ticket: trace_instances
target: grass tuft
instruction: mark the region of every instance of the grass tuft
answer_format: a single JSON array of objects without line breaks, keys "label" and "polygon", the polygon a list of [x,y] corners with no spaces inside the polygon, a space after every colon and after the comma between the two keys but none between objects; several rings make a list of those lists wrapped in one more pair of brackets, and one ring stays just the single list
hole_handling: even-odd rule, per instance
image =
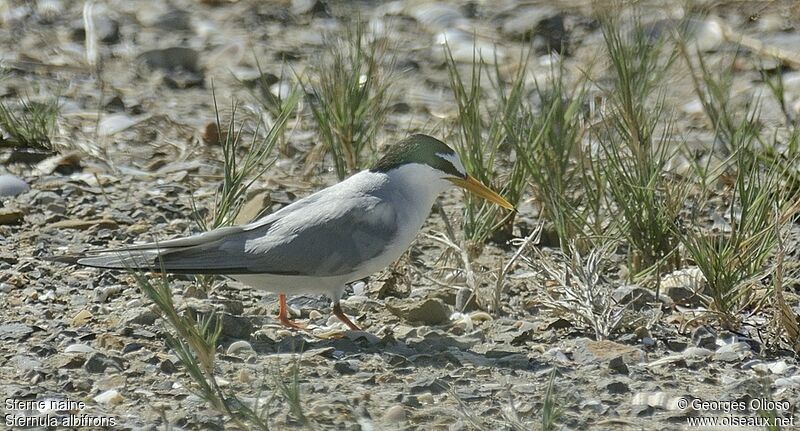
[{"label": "grass tuft", "polygon": [[555,378],[558,370],[554,367],[550,374],[541,412],[542,425],[541,427],[542,431],[554,431],[558,429],[557,423],[563,414],[563,409],[556,404],[556,395]]},{"label": "grass tuft", "polygon": [[[475,48],[469,74],[465,76],[460,70],[449,47],[446,43],[444,49],[450,84],[458,109],[455,146],[467,171],[479,181],[488,185],[503,183],[498,192],[515,206],[520,200],[526,184],[527,171],[520,156],[511,157],[511,152],[515,149],[507,144],[508,128],[514,128],[511,124],[519,121],[524,104],[527,57],[523,56],[518,64],[517,71],[507,83],[496,66],[492,74]],[[478,255],[483,243],[499,230],[503,229],[504,233],[500,240],[510,239],[514,213],[505,213],[496,205],[466,193],[463,230],[469,243],[471,255]],[[485,75],[491,80],[495,94],[494,101],[489,101],[482,86],[482,79]]]},{"label": "grass tuft", "polygon": [[685,183],[665,174],[667,163],[679,149],[670,143],[671,123],[664,99],[665,92],[661,85],[677,56],[677,50],[668,46],[664,38],[654,40],[639,20],[638,15],[634,15],[633,27],[626,34],[614,16],[606,15],[601,18],[601,27],[610,61],[614,85],[608,90],[610,110],[603,114],[603,127],[598,127],[594,134],[600,145],[599,171],[605,179],[610,200],[607,205],[610,214],[619,213],[617,228],[630,246],[629,256],[631,269],[634,275],[655,267],[660,273],[679,267],[680,257],[677,252],[680,241],[676,233],[678,216],[688,195],[689,186]]},{"label": "grass tuft", "polygon": [[0,147],[24,148],[48,151],[53,151],[52,138],[55,130],[56,122],[59,112],[59,101],[57,97],[53,97],[41,102],[34,101],[25,96],[20,96],[15,105],[5,100],[0,102],[0,143]]},{"label": "grass tuft", "polygon": [[142,271],[136,270],[132,273],[140,289],[157,307],[160,312],[160,317],[167,325],[170,331],[165,334],[167,343],[173,350],[194,384],[192,390],[215,410],[231,419],[239,429],[248,429],[269,430],[267,412],[256,405],[250,406],[242,402],[233,394],[224,392],[219,385],[214,371],[215,365],[217,342],[222,330],[221,320],[213,314],[200,319],[195,319],[185,314],[179,313],[172,299],[172,288],[166,275],[160,275],[154,284]]},{"label": "grass tuft", "polygon": [[323,144],[322,149],[331,156],[337,176],[340,180],[372,163],[371,155],[375,153],[375,136],[383,127],[388,108],[391,72],[395,59],[385,41],[369,41],[365,34],[366,25],[358,20],[353,26],[349,26],[344,36],[337,37],[331,36],[326,39],[325,51],[322,63],[316,70],[316,80],[310,84],[311,92],[309,103]]},{"label": "grass tuft", "polygon": [[574,321],[589,327],[594,331],[597,340],[608,339],[621,325],[625,316],[626,307],[619,304],[612,296],[614,288],[603,275],[609,267],[610,257],[613,252],[614,244],[608,243],[590,250],[584,259],[575,245],[571,245],[571,251],[567,253],[560,253],[553,257],[547,255],[537,248],[533,248],[535,260],[528,257],[524,258],[531,267],[540,269],[549,282],[554,284],[545,301],[544,305],[571,317]]},{"label": "grass tuft", "polygon": [[[223,181],[219,192],[216,196],[213,209],[210,213],[210,220],[200,217],[195,217],[200,229],[206,231],[233,224],[244,204],[246,194],[251,185],[271,167],[275,160],[273,150],[282,137],[287,121],[294,111],[300,96],[300,92],[294,92],[283,103],[280,110],[273,123],[265,135],[259,137],[262,124],[259,120],[246,151],[242,157],[237,154],[240,150],[244,124],[239,125],[238,130],[236,117],[237,105],[232,103],[231,116],[226,128],[223,130],[215,95],[214,102],[218,137],[223,153]],[[198,214],[196,207],[194,214]]]}]

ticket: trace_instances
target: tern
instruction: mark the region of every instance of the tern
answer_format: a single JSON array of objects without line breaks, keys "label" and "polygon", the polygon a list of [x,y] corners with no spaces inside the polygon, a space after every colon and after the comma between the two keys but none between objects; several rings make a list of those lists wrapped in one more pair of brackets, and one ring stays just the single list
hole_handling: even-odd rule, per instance
[{"label": "tern", "polygon": [[101,250],[57,260],[92,267],[111,269],[156,268],[169,273],[225,275],[246,285],[279,294],[279,323],[292,328],[304,327],[288,319],[286,294],[306,293],[325,294],[333,300],[333,313],[352,330],[361,330],[342,311],[340,303],[346,284],[362,279],[392,264],[408,249],[421,228],[438,196],[454,184],[507,209],[515,210],[508,201],[469,175],[456,152],[443,142],[424,134],[414,134],[397,143],[370,169],[359,172],[336,184],[316,192],[249,224],[220,228],[193,236],[115,249]]}]

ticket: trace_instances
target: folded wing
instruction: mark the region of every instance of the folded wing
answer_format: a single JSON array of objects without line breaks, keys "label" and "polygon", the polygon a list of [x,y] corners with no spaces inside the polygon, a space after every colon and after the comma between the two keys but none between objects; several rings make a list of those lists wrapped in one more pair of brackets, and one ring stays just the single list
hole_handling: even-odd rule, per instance
[{"label": "folded wing", "polygon": [[177,273],[210,274],[267,274],[333,276],[351,273],[365,262],[379,255],[397,233],[397,215],[393,208],[374,196],[363,196],[341,200],[335,196],[323,198],[313,195],[250,225],[223,228],[191,237],[134,246],[123,249],[101,251],[95,254],[73,258],[72,262],[88,266],[117,269],[143,269]]}]

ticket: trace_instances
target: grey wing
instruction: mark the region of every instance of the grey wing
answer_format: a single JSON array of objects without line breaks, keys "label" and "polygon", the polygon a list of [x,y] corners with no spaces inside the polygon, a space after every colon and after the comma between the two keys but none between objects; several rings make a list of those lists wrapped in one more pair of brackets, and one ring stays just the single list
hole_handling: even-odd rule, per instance
[{"label": "grey wing", "polygon": [[248,266],[253,273],[277,273],[318,276],[337,276],[351,273],[370,260],[380,255],[397,235],[397,213],[391,205],[375,197],[362,196],[345,201],[318,201],[298,214],[275,221],[264,235],[256,237],[247,243],[247,249],[255,258]]},{"label": "grey wing", "polygon": [[120,269],[153,269],[176,273],[213,274],[250,274],[263,273],[293,275],[335,276],[349,273],[365,262],[379,255],[397,233],[396,211],[375,197],[339,201],[313,199],[284,209],[253,224],[240,227],[225,228],[192,237],[142,245],[118,250],[105,251],[93,256],[79,258],[73,261],[81,265]]},{"label": "grey wing", "polygon": [[[123,248],[94,251],[80,256],[62,256],[51,260],[100,268],[117,269],[152,270],[163,270],[167,272],[182,273],[223,273],[236,269],[237,264],[235,260],[217,260],[214,266],[205,271],[208,261],[217,257],[219,253],[213,251],[224,243],[229,243],[243,232],[243,228],[238,226],[222,228],[194,236],[144,244],[133,245]],[[196,253],[195,259],[174,265],[168,256],[187,252]]]}]

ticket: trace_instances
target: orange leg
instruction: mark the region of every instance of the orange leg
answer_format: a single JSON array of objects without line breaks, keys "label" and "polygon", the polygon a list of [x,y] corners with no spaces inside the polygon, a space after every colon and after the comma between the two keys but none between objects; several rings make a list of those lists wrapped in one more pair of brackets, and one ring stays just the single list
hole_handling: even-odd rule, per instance
[{"label": "orange leg", "polygon": [[288,309],[286,301],[286,295],[282,293],[279,296],[279,313],[277,318],[283,326],[294,329],[305,329],[306,326],[295,322],[289,319],[288,314]]},{"label": "orange leg", "polygon": [[338,301],[334,301],[333,308],[333,314],[349,327],[352,330],[360,331],[361,329],[355,324],[346,316],[342,310]]}]

